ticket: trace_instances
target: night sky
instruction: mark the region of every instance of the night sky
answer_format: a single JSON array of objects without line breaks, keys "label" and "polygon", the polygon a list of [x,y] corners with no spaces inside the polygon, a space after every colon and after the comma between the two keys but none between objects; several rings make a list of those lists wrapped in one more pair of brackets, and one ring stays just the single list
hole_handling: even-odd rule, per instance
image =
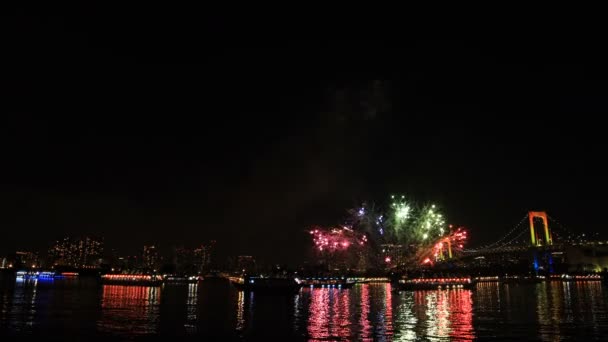
[{"label": "night sky", "polygon": [[384,204],[390,194],[404,194],[420,202],[432,201],[443,207],[450,222],[469,227],[473,245],[492,241],[514,227],[528,210],[544,210],[574,231],[603,231],[607,204],[605,116],[608,112],[606,55],[600,42],[590,35],[534,34],[509,35],[480,30],[475,33],[458,32],[447,27],[401,34],[393,27],[390,36],[346,28],[329,21],[285,20],[278,22],[208,14],[180,16],[176,13],[149,15],[140,9],[113,11],[92,6],[69,10],[12,10],[2,16],[3,74],[0,81],[2,95],[0,191],[0,255],[18,249],[47,249],[52,240],[68,235],[98,234],[106,238],[106,247],[125,253],[139,252],[146,243],[191,246],[215,239],[221,256],[250,254],[267,261],[301,262],[312,245],[305,229],[312,224],[338,224],[345,218],[346,209],[366,200]]}]

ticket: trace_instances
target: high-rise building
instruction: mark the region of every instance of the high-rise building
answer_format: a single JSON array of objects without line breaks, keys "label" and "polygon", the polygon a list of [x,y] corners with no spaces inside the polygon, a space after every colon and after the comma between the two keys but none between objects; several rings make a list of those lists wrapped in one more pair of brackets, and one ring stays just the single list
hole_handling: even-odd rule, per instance
[{"label": "high-rise building", "polygon": [[159,254],[157,248],[153,244],[148,246],[144,246],[143,251],[142,261],[143,263],[143,267],[148,270],[158,270],[160,266],[160,259]]},{"label": "high-rise building", "polygon": [[79,239],[76,244],[77,248],[77,259],[80,266],[93,266],[98,265],[103,253],[103,242],[101,239],[89,237],[85,237]]},{"label": "high-rise building", "polygon": [[193,250],[194,258],[194,264],[195,268],[199,274],[203,274],[209,271],[211,267],[212,258],[212,254],[214,249],[215,241],[211,241],[210,243],[203,245]]},{"label": "high-rise building", "polygon": [[119,256],[121,257],[116,257],[112,263],[112,269],[117,272],[128,271],[133,271],[142,268],[141,257],[135,256]]},{"label": "high-rise building", "polygon": [[254,272],[256,268],[255,259],[251,256],[238,256],[237,261],[237,271],[245,273],[250,272]]},{"label": "high-rise building", "polygon": [[53,265],[61,266],[86,267],[98,266],[103,254],[103,239],[91,237],[83,237],[74,239],[69,237],[64,238],[64,239],[56,241],[55,245],[49,249],[49,257]]},{"label": "high-rise building", "polygon": [[61,240],[57,240],[53,246],[49,249],[48,254],[51,265],[72,265],[74,260],[71,260],[72,253],[71,252],[71,238],[67,237]]},{"label": "high-rise building", "polygon": [[194,255],[194,264],[195,268],[199,274],[203,273],[205,272],[207,257],[207,251],[206,246],[202,245],[198,248],[194,249],[193,253]]},{"label": "high-rise building", "polygon": [[23,268],[21,269],[27,268],[27,269],[31,268],[35,268],[40,266],[38,255],[37,253],[25,251],[18,251],[14,253],[12,264],[13,263],[16,268]]},{"label": "high-rise building", "polygon": [[188,275],[198,273],[196,269],[193,250],[181,247],[175,249],[173,264],[174,262],[175,269],[178,274],[184,274]]}]

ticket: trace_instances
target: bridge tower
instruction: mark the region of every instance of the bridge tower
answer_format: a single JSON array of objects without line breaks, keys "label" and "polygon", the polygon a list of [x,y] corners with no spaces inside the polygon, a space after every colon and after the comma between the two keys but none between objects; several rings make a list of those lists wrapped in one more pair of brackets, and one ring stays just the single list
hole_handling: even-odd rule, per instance
[{"label": "bridge tower", "polygon": [[528,216],[529,216],[530,229],[531,239],[532,245],[539,246],[543,245],[543,241],[534,227],[534,218],[539,218],[543,221],[545,239],[544,240],[544,245],[552,245],[552,238],[551,233],[548,226],[548,221],[546,212],[540,212],[530,211]]}]

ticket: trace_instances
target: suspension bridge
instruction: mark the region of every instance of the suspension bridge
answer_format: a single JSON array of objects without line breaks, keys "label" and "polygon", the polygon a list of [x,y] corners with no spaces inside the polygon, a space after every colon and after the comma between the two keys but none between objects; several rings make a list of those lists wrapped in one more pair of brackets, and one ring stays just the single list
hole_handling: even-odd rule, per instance
[{"label": "suspension bridge", "polygon": [[543,211],[530,211],[520,220],[518,224],[500,238],[493,242],[474,249],[466,249],[457,254],[449,253],[450,257],[446,262],[458,264],[465,267],[486,267],[512,265],[517,265],[521,268],[530,268],[536,271],[544,271],[552,273],[576,267],[582,271],[600,271],[608,266],[608,241],[594,240],[588,235],[575,233],[566,227]]}]

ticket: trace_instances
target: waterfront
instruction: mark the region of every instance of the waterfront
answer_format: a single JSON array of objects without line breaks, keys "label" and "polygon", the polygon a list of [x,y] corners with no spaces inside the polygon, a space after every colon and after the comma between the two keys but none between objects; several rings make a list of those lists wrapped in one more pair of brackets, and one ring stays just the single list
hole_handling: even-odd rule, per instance
[{"label": "waterfront", "polygon": [[391,341],[428,339],[447,340],[498,339],[553,340],[576,338],[601,339],[608,331],[607,291],[599,282],[548,282],[524,285],[508,285],[496,283],[479,283],[474,291],[459,289],[454,290],[403,292],[391,291],[391,284],[361,284],[349,289],[321,288],[304,288],[296,295],[264,295],[237,290],[223,279],[206,280],[199,284],[167,285],[159,287],[104,285],[81,279],[65,279],[51,282],[25,283],[3,283],[0,287],[0,330],[2,335],[12,337],[43,336],[47,339],[83,339],[93,337],[115,340],[177,336],[183,339],[246,340],[381,340]]}]

